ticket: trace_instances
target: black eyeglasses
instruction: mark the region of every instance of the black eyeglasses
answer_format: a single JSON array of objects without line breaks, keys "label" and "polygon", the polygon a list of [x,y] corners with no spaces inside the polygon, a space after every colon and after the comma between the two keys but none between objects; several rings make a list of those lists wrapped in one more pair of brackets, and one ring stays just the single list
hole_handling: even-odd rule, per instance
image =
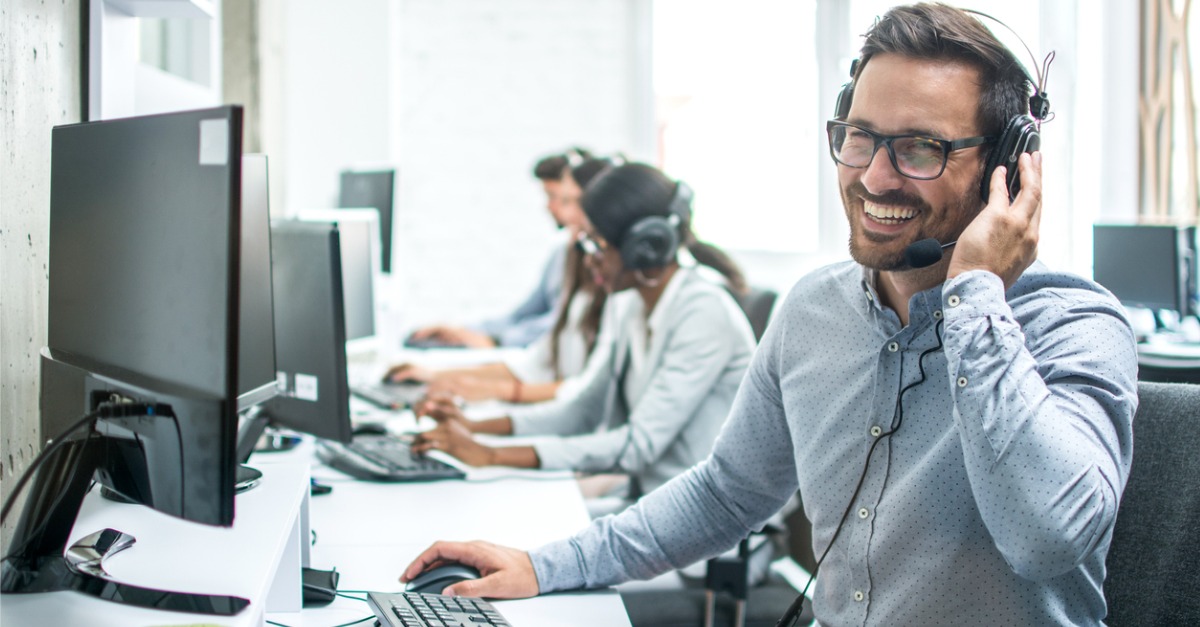
[{"label": "black eyeglasses", "polygon": [[901,174],[909,178],[921,180],[937,179],[944,172],[949,154],[954,151],[990,143],[996,140],[990,136],[981,136],[952,140],[912,135],[882,135],[860,126],[835,120],[829,120],[827,126],[831,155],[836,162],[852,168],[867,168],[881,145],[885,146],[892,165]]}]

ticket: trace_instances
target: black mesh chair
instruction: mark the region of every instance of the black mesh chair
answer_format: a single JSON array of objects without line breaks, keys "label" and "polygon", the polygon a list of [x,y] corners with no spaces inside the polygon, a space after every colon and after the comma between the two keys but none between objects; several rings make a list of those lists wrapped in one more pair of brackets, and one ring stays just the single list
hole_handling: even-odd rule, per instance
[{"label": "black mesh chair", "polygon": [[1139,387],[1139,406],[1134,422],[1134,457],[1131,471],[1119,509],[1108,557],[1104,592],[1108,607],[1107,626],[1116,627],[1131,625],[1200,625],[1200,384],[1140,382]]},{"label": "black mesh chair", "polygon": [[750,323],[756,341],[760,341],[768,323],[774,305],[778,294],[772,290],[752,286],[748,288],[746,292],[735,297]]}]

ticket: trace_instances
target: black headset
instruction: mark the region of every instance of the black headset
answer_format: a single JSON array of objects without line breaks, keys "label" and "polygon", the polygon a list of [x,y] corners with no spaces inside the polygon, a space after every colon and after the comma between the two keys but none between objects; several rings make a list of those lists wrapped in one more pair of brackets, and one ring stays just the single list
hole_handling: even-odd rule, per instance
[{"label": "black headset", "polygon": [[[987,203],[992,175],[997,166],[1006,166],[1006,183],[1010,202],[1020,189],[1019,173],[1016,166],[1019,156],[1023,153],[1031,153],[1040,149],[1040,125],[1050,114],[1049,98],[1043,89],[1048,67],[1054,56],[1053,52],[1048,55],[1036,82],[1022,67],[1022,72],[1035,90],[1029,100],[1030,114],[1019,114],[1011,118],[1000,135],[995,141],[986,162],[980,190],[983,201]],[[857,58],[852,61],[850,70],[851,82],[844,84],[839,92],[835,107],[835,120],[845,121],[851,106],[857,72],[862,64],[862,58]],[[963,9],[964,11],[993,20],[1006,28],[1020,39],[1019,35],[1000,20],[981,12]]]},{"label": "black headset", "polygon": [[673,260],[681,240],[680,229],[690,223],[693,192],[686,183],[678,181],[666,208],[666,216],[656,215],[641,218],[628,228],[622,238],[619,250],[622,262],[626,269],[635,270],[642,270],[666,266]]},{"label": "black headset", "polygon": [[566,160],[567,167],[572,169],[580,165],[590,158],[590,154],[585,150],[578,147],[572,147],[562,155]]}]

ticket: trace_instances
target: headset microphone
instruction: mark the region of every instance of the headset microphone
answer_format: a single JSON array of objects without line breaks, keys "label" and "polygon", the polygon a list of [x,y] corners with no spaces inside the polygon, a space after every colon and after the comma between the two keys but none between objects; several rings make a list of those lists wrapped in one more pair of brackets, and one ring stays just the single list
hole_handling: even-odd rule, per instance
[{"label": "headset microphone", "polygon": [[944,244],[933,238],[928,238],[917,241],[905,248],[904,252],[905,260],[911,268],[916,269],[927,267],[937,263],[943,258],[943,250],[955,245],[957,240]]}]

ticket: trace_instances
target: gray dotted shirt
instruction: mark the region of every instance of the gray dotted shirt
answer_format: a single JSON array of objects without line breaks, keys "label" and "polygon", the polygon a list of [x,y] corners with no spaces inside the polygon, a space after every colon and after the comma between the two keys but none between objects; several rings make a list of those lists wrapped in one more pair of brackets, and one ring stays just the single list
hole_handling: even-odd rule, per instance
[{"label": "gray dotted shirt", "polygon": [[[816,616],[825,625],[1100,624],[1107,612],[1102,593],[1107,547],[1132,456],[1132,420],[1136,405],[1136,353],[1132,331],[1118,302],[1099,285],[1034,264],[1006,294],[998,276],[979,271],[967,273],[910,299],[910,325],[902,327],[895,313],[878,305],[873,274],[850,262],[816,271],[796,284],[768,329],[710,457],[618,516],[602,518],[574,537],[530,552],[541,591],[603,586],[650,576],[722,552],[778,510],[798,488],[813,526],[814,550],[819,555],[827,548],[848,505],[851,513],[821,568],[814,592]],[[900,389],[920,380],[919,354],[936,346],[939,320],[944,347],[923,360],[927,379],[904,394],[902,421],[896,410]],[[880,442],[871,459],[860,496],[849,504],[872,442],[899,422],[898,431]]]}]

